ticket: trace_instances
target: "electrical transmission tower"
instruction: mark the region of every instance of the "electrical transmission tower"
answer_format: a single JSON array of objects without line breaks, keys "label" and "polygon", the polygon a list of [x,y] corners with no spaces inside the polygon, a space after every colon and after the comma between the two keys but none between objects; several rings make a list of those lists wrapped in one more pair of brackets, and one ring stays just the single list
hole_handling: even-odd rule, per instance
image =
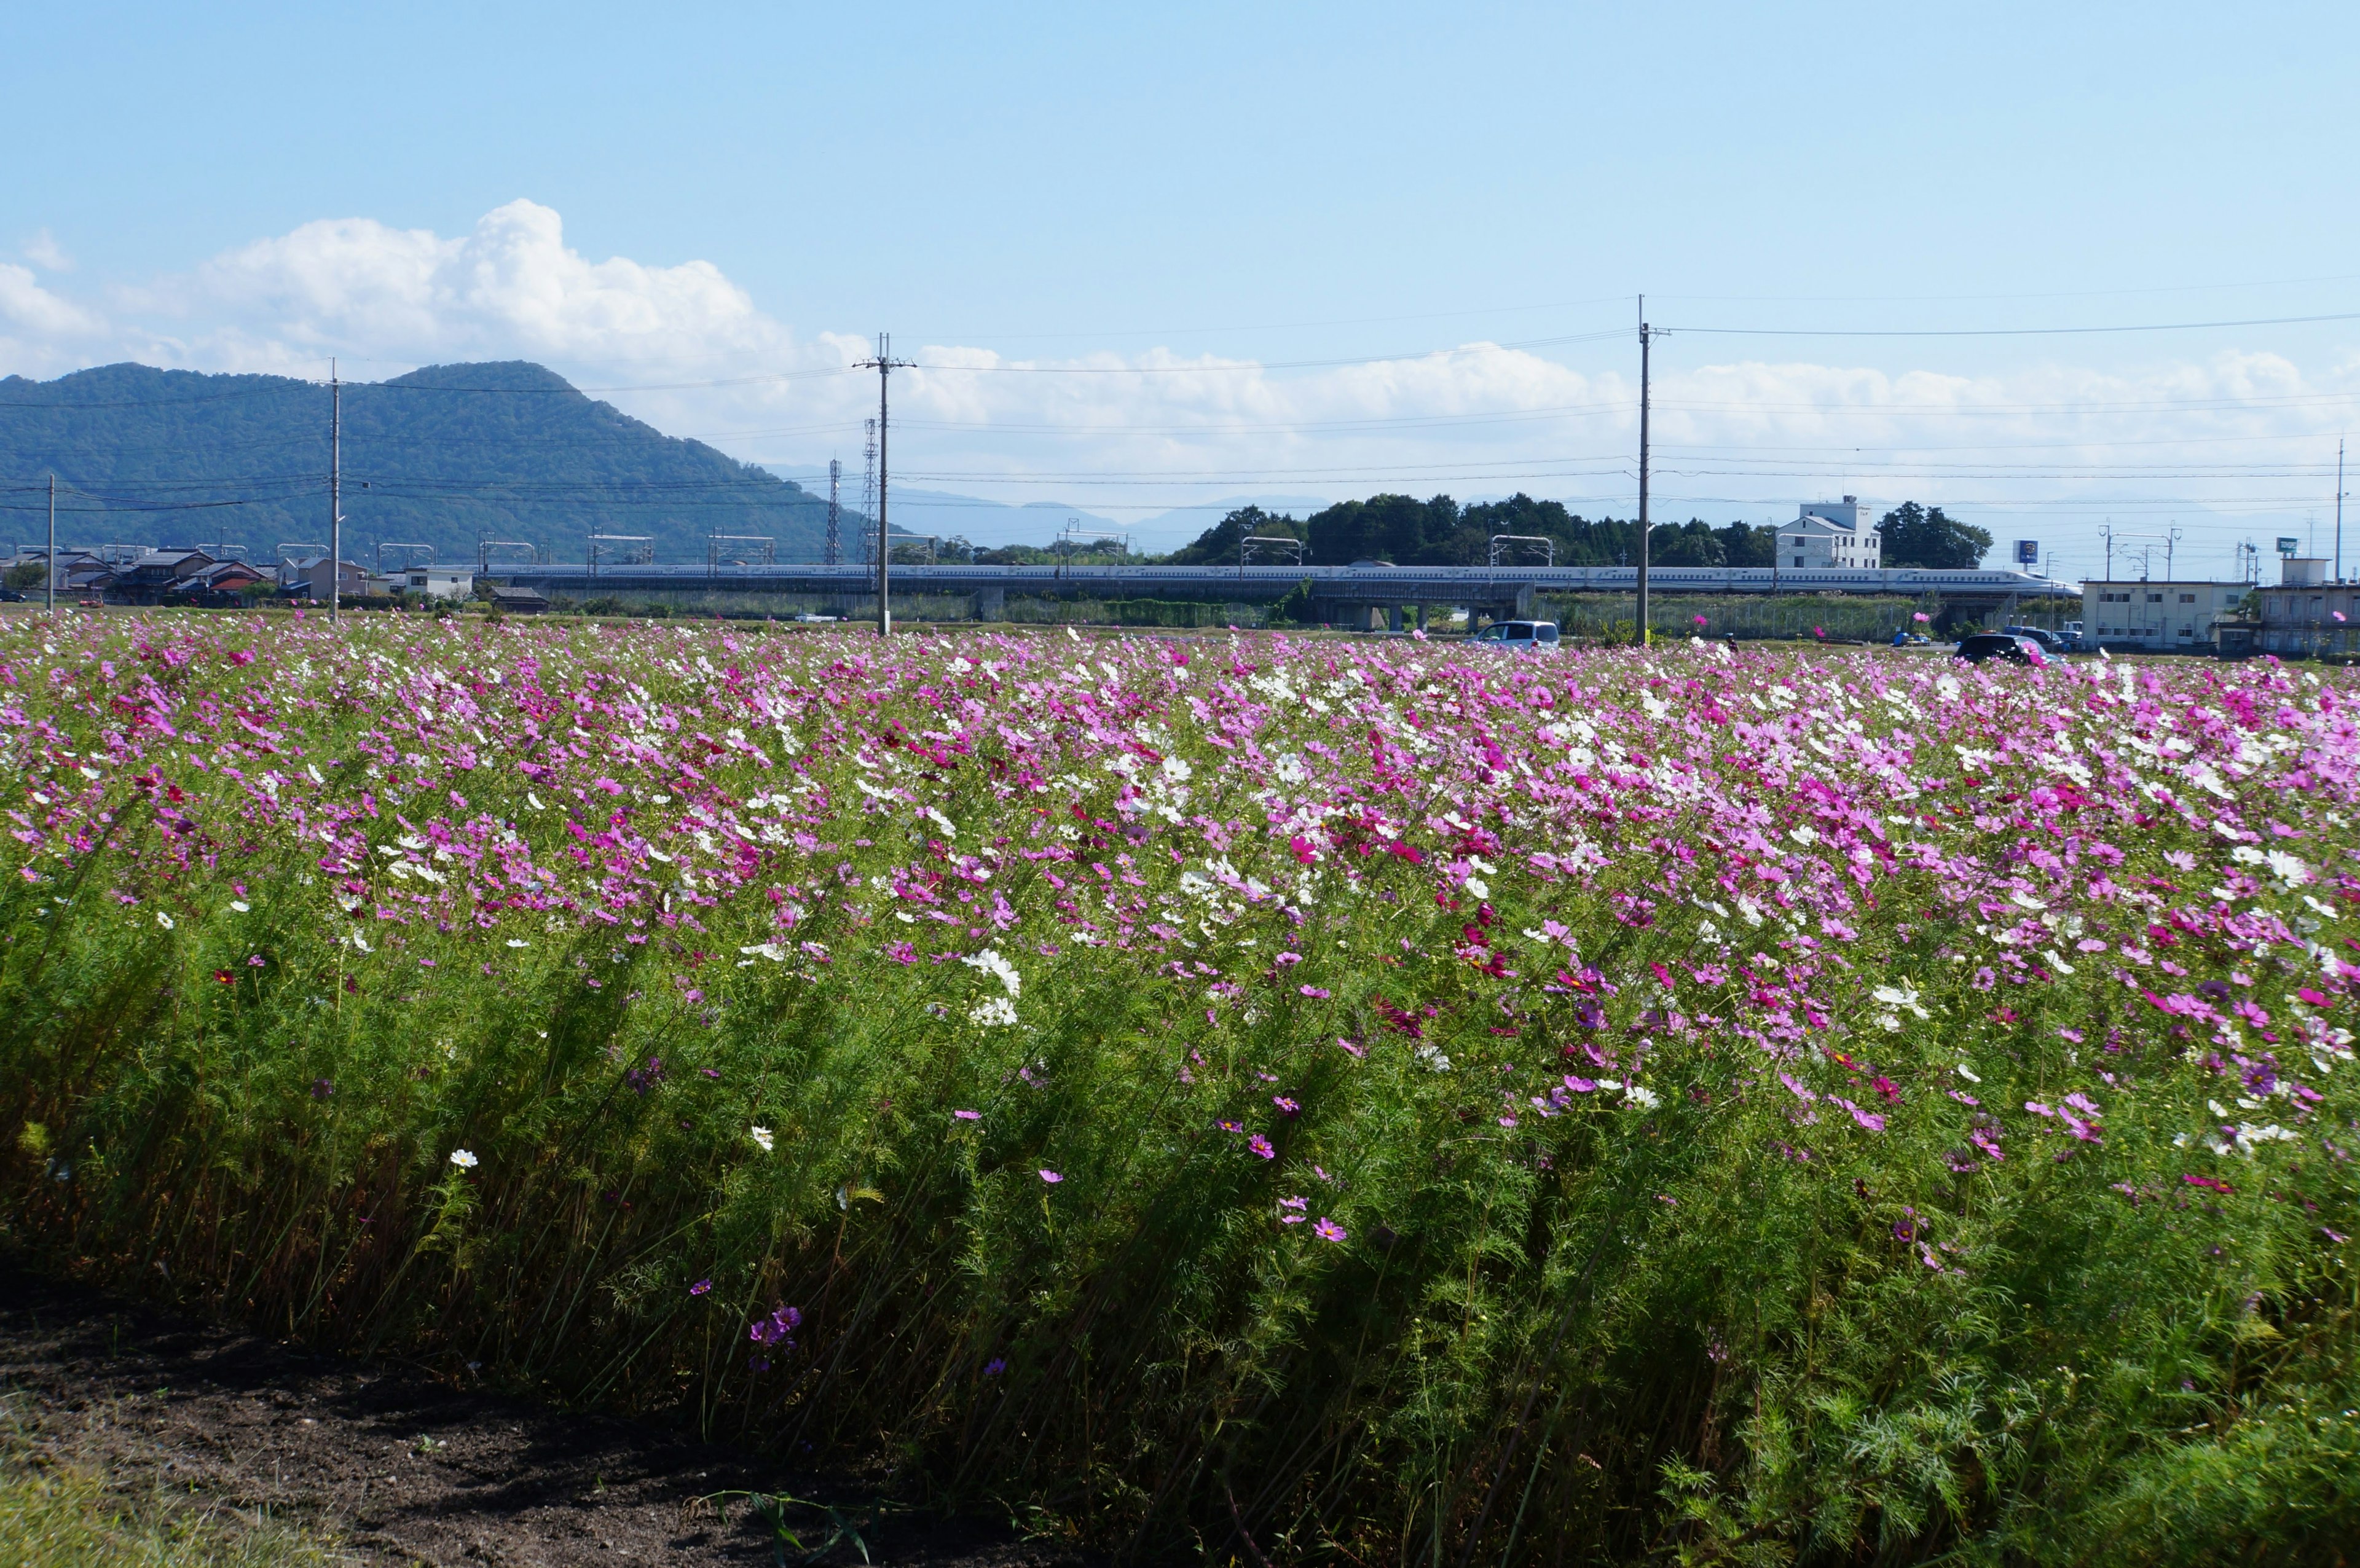
[{"label": "electrical transmission tower", "polygon": [[874,417],[865,420],[864,471],[858,516],[865,521],[861,531],[863,565],[873,565],[873,522],[876,515],[877,496],[878,424]]},{"label": "electrical transmission tower", "polygon": [[841,564],[840,506],[839,495],[841,466],[839,462],[832,458],[829,466],[830,492],[828,506],[825,545],[824,564],[833,567]]}]

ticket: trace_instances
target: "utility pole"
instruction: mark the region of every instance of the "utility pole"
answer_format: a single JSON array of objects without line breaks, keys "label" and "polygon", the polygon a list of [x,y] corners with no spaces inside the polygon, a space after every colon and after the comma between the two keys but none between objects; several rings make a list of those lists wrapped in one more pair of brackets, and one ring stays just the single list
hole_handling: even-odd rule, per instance
[{"label": "utility pole", "polygon": [[1650,527],[1649,520],[1649,438],[1650,387],[1649,356],[1651,332],[1646,321],[1643,295],[1638,297],[1640,320],[1639,341],[1642,353],[1642,393],[1639,432],[1638,517],[1639,543],[1636,602],[1636,644],[1644,648],[1650,644],[1649,606]]},{"label": "utility pole", "polygon": [[2343,520],[2344,494],[2344,440],[2339,437],[2335,523],[2335,577],[2340,583],[2344,579],[2341,561]]},{"label": "utility pole", "polygon": [[341,543],[341,499],[340,432],[341,387],[335,362],[332,357],[332,415],[331,520],[329,562],[331,624],[340,619]]},{"label": "utility pole", "polygon": [[2104,577],[2107,582],[2113,581],[2111,565],[2114,532],[2111,523],[2111,518],[2107,518],[2102,527],[2102,534],[2105,542],[2105,561]]},{"label": "utility pole", "polygon": [[859,364],[856,368],[876,368],[880,374],[880,412],[877,425],[878,456],[876,593],[878,596],[877,621],[880,637],[890,636],[890,533],[888,525],[889,448],[889,395],[890,369],[900,367],[912,367],[912,363],[890,358],[890,334],[880,332],[876,357]]},{"label": "utility pole", "polygon": [[49,615],[54,615],[57,570],[56,563],[56,481],[53,472],[49,477],[48,538],[45,608]]},{"label": "utility pole", "polygon": [[832,567],[840,564],[841,553],[839,490],[841,471],[841,463],[832,457],[829,466],[830,489],[823,563]]},{"label": "utility pole", "polygon": [[2167,535],[2167,582],[2176,582],[2173,563],[2177,542],[2181,536],[2182,531],[2175,522],[2170,528]]}]

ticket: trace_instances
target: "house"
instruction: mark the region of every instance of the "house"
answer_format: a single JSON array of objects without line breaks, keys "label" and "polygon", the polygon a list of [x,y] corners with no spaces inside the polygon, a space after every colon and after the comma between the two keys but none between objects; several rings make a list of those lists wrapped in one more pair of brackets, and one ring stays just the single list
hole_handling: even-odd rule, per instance
[{"label": "house", "polygon": [[2082,635],[2106,648],[2144,651],[2215,652],[2215,621],[2233,614],[2253,590],[2243,581],[2091,581],[2083,583]]},{"label": "house", "polygon": [[247,589],[269,583],[270,579],[264,572],[245,561],[233,560],[213,562],[172,583],[170,593],[175,596],[185,596],[200,604],[224,604],[238,602]]},{"label": "house", "polygon": [[2252,645],[2255,651],[2287,656],[2351,655],[2360,650],[2360,583],[2330,579],[2325,561],[2312,558],[2283,557],[2281,584],[2258,591],[2260,616]]},{"label": "house", "polygon": [[489,592],[493,609],[509,614],[532,615],[543,613],[549,608],[549,602],[541,593],[529,588],[507,585],[494,585]]},{"label": "house", "polygon": [[1803,504],[1797,520],[1783,527],[1777,539],[1777,566],[1783,569],[1875,569],[1881,566],[1882,537],[1856,496],[1845,495],[1841,501]]},{"label": "house", "polygon": [[200,550],[168,548],[144,550],[114,570],[113,580],[105,588],[106,596],[115,602],[139,604],[159,604],[179,581],[215,563],[213,557]]},{"label": "house", "polygon": [[[333,584],[335,595],[340,599],[360,599],[384,593],[383,588],[372,586],[376,581],[366,570],[348,560],[335,562]],[[326,557],[322,556],[312,562],[300,578],[300,592],[317,601],[325,602],[331,597],[330,566]]]},{"label": "house", "polygon": [[475,580],[474,571],[463,566],[413,566],[393,574],[397,585],[411,594],[421,597],[464,600],[473,595]]}]

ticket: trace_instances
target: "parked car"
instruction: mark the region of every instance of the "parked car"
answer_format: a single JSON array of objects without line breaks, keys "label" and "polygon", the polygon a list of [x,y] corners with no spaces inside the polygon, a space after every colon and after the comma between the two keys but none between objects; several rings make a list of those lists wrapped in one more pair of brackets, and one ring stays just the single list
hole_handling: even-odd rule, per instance
[{"label": "parked car", "polygon": [[2028,637],[2039,644],[2045,651],[2053,654],[2062,654],[2070,650],[2069,641],[2059,634],[2046,629],[2021,626],[2010,626],[2003,628],[2004,634],[2022,637]]},{"label": "parked car", "polygon": [[13,588],[0,587],[0,603],[19,603],[26,602],[27,594]]},{"label": "parked car", "polygon": [[1495,623],[1476,633],[1470,642],[1488,645],[1509,645],[1522,651],[1534,652],[1554,648],[1559,643],[1559,628],[1555,623],[1534,621],[1505,621]]},{"label": "parked car", "polygon": [[1994,659],[2016,663],[2039,665],[2049,662],[2048,652],[2034,638],[2005,633],[1980,633],[1962,639],[1954,652],[1954,657],[1977,664]]}]

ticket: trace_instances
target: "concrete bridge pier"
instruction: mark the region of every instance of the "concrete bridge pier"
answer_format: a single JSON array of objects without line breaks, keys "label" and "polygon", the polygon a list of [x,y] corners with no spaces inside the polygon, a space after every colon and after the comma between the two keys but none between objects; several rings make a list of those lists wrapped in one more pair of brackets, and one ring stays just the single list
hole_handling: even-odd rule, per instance
[{"label": "concrete bridge pier", "polygon": [[979,621],[996,621],[1004,617],[1005,611],[1006,591],[1003,587],[991,586],[978,589],[974,596],[974,618]]}]

